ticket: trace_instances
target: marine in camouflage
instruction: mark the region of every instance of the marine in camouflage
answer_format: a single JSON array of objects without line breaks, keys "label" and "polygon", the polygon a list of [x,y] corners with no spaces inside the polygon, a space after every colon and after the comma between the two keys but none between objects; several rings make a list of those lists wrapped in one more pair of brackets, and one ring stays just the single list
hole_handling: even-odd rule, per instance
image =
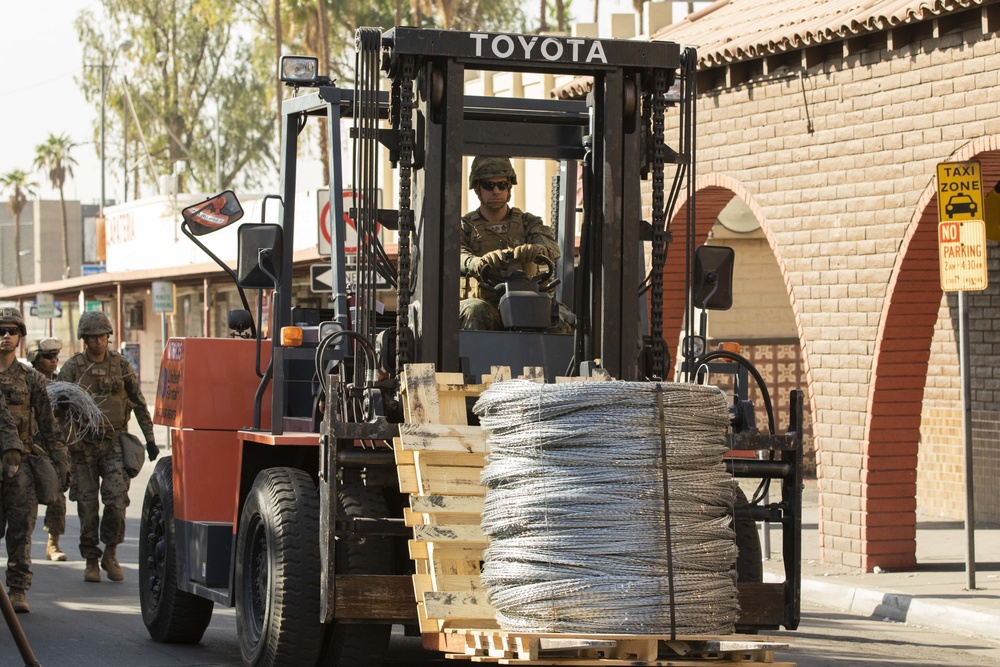
[{"label": "marine in camouflage", "polygon": [[[107,350],[103,362],[91,361],[84,352],[78,352],[65,362],[58,375],[58,380],[78,384],[95,398],[109,426],[96,436],[83,441],[71,454],[73,476],[69,498],[77,502],[81,526],[80,553],[85,560],[98,559],[102,557],[101,541],[110,548],[124,541],[125,511],[129,504],[128,494],[130,480],[123,468],[119,435],[127,429],[129,418],[133,413],[148,443],[154,441],[153,424],[137,378],[128,360],[114,350]],[[87,329],[81,336],[102,335],[108,331]],[[100,514],[101,502],[104,506],[103,518]],[[82,319],[79,327],[82,331],[85,324]],[[92,324],[103,324],[95,319]]]}]

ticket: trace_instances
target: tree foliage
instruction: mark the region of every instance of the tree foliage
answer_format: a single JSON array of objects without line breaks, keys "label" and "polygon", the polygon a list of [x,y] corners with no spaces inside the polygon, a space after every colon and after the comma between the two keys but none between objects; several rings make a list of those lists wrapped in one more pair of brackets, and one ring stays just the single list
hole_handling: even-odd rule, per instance
[{"label": "tree foliage", "polygon": [[21,262],[20,217],[27,203],[29,196],[34,196],[34,189],[38,184],[31,180],[29,173],[21,169],[14,169],[0,176],[0,190],[9,194],[7,206],[13,217],[14,223],[14,238],[15,278],[17,287],[22,285]]},{"label": "tree foliage", "polygon": [[[266,180],[275,162],[272,147],[271,82],[274,76],[270,55],[234,5],[226,0],[101,0],[100,14],[85,10],[77,17],[76,26],[85,57],[80,84],[87,99],[100,109],[102,76],[110,70],[100,64],[114,65],[105,88],[107,127],[105,143],[109,157],[122,141],[123,123],[127,122],[130,143],[141,135],[151,158],[141,160],[147,178],[154,182],[159,175],[174,173],[180,161],[187,189],[216,190],[216,117],[219,121],[221,186],[255,186]],[[115,45],[123,38],[131,39],[135,47],[116,52]],[[137,132],[129,105],[138,121]]]},{"label": "tree foliage", "polygon": [[67,277],[70,265],[68,247],[68,220],[64,192],[64,187],[67,176],[73,176],[73,166],[77,164],[76,159],[71,155],[71,151],[78,146],[67,134],[57,135],[50,133],[45,142],[36,146],[36,154],[34,162],[34,167],[45,172],[51,184],[58,190],[61,210],[61,236],[63,277]]}]

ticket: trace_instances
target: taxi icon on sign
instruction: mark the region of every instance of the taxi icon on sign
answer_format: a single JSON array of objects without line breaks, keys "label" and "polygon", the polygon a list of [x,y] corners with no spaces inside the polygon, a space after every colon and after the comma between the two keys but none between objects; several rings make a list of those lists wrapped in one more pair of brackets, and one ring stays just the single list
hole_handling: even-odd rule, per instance
[{"label": "taxi icon on sign", "polygon": [[945,207],[945,211],[949,219],[953,218],[956,213],[967,213],[970,217],[974,217],[977,212],[977,205],[971,196],[963,193],[959,193],[950,197]]}]

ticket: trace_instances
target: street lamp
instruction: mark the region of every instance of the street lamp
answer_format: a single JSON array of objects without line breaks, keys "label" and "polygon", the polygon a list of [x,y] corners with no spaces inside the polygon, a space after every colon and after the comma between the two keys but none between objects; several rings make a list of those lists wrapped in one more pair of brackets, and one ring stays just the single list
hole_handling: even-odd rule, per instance
[{"label": "street lamp", "polygon": [[114,66],[117,57],[120,52],[130,50],[134,43],[129,38],[124,38],[117,44],[109,65],[105,65],[105,57],[102,51],[101,68],[101,106],[100,131],[100,217],[104,219],[104,209],[106,201],[105,190],[105,113],[107,85],[110,73]]}]

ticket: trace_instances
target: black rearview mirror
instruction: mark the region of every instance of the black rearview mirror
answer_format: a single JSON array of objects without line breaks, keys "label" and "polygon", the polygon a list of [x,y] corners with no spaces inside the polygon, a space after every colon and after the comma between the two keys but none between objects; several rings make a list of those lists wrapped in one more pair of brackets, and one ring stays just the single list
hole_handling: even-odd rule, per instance
[{"label": "black rearview mirror", "polygon": [[182,210],[182,217],[190,229],[192,234],[196,236],[204,235],[226,227],[240,220],[243,216],[244,212],[234,192],[228,190],[204,201],[186,208]]},{"label": "black rearview mirror", "polygon": [[262,224],[245,224],[238,229],[238,253],[237,282],[242,288],[257,289],[270,289],[279,285],[282,267],[282,229],[279,225],[266,223]]},{"label": "black rearview mirror", "polygon": [[732,291],[733,268],[735,259],[735,253],[732,248],[725,246],[715,246],[703,245],[695,250],[693,284],[694,303],[695,307],[711,310],[727,310],[733,306]]}]

